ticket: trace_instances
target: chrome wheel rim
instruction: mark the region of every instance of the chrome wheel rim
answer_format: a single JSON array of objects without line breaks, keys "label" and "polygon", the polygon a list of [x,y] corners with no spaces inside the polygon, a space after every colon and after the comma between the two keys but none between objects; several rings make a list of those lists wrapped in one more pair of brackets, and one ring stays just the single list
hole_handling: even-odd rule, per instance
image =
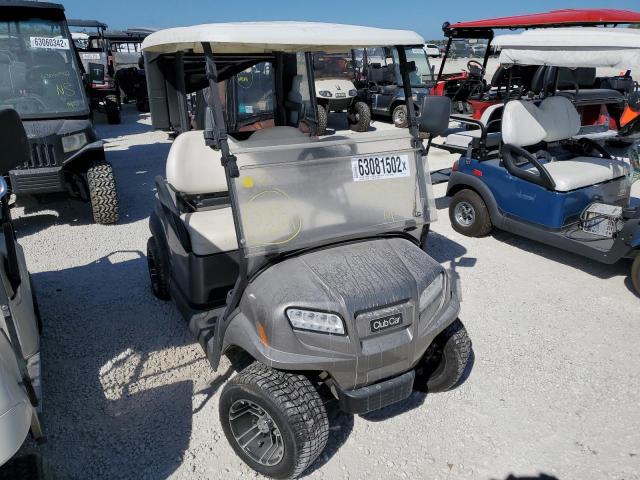
[{"label": "chrome wheel rim", "polygon": [[458,224],[464,227],[468,227],[472,225],[475,221],[475,211],[473,207],[470,203],[466,202],[461,202],[456,205],[454,213],[456,221]]},{"label": "chrome wheel rim", "polygon": [[404,111],[404,110],[399,108],[395,110],[394,115],[394,123],[397,125],[402,125],[406,120],[406,115]]},{"label": "chrome wheel rim", "polygon": [[280,430],[270,415],[253,401],[243,399],[234,402],[229,411],[229,422],[233,436],[238,446],[253,460],[263,466],[274,466],[281,462],[284,456],[284,444]]}]

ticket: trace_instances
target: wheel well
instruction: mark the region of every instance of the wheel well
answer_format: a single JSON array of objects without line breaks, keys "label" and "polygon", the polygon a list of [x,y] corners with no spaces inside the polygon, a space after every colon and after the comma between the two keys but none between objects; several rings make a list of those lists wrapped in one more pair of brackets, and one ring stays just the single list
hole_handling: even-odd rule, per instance
[{"label": "wheel well", "polygon": [[474,188],[472,186],[463,184],[457,184],[448,189],[446,194],[449,198],[453,196],[457,193],[463,190],[467,189],[472,191],[479,195],[483,200],[485,200],[484,199],[483,195]]}]

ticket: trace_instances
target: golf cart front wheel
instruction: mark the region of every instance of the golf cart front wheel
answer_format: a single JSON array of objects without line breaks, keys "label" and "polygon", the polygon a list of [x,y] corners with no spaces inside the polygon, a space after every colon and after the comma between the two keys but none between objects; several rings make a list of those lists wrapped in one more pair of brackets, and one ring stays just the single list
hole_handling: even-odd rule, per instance
[{"label": "golf cart front wheel", "polygon": [[256,362],[243,370],[226,384],[221,394],[219,405],[220,420],[227,439],[238,456],[254,470],[268,477],[280,479],[295,478],[302,474],[324,449],[328,438],[329,426],[325,407],[314,385],[303,375],[278,371]]},{"label": "golf cart front wheel", "polygon": [[356,101],[349,113],[349,118],[350,127],[353,131],[360,132],[365,132],[369,130],[371,121],[371,112],[369,107],[367,103],[360,101]]},{"label": "golf cart front wheel", "polygon": [[399,128],[408,128],[408,118],[407,109],[406,105],[402,104],[395,107],[392,113],[392,117],[394,125]]},{"label": "golf cart front wheel", "polygon": [[492,228],[492,224],[488,210],[482,198],[473,190],[465,189],[456,193],[452,199],[449,208],[449,215],[452,226],[455,231],[469,237],[480,237],[489,234]]},{"label": "golf cart front wheel", "polygon": [[111,164],[104,160],[98,160],[91,163],[86,174],[87,182],[94,219],[98,224],[112,224],[117,222],[119,218],[119,202],[114,174]]},{"label": "golf cart front wheel", "polygon": [[640,252],[635,258],[632,265],[631,272],[631,277],[632,283],[636,291],[636,293],[640,295]]},{"label": "golf cart front wheel", "polygon": [[472,343],[462,322],[458,318],[435,338],[427,350],[419,366],[414,386],[416,390],[432,393],[447,391],[457,387],[461,382],[472,357]]},{"label": "golf cart front wheel", "polygon": [[322,105],[318,104],[317,107],[317,135],[320,136],[325,135],[328,123],[328,111],[326,107]]},{"label": "golf cart front wheel", "polygon": [[153,295],[162,300],[170,300],[170,295],[169,283],[170,273],[169,268],[165,258],[162,253],[155,238],[150,236],[147,243],[147,261]]}]

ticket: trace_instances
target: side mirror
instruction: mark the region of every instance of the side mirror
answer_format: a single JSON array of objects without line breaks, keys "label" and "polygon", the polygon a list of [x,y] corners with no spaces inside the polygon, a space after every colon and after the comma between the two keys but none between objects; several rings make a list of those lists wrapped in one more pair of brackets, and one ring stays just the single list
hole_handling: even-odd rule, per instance
[{"label": "side mirror", "polygon": [[100,64],[93,63],[89,63],[89,82],[94,83],[103,84],[105,80],[105,71],[106,69],[104,65]]},{"label": "side mirror", "polygon": [[447,131],[449,124],[449,119],[451,112],[451,98],[444,96],[426,96],[423,100],[420,111],[420,115],[418,119],[419,132],[426,133],[435,136],[441,135]]},{"label": "side mirror", "polygon": [[17,166],[27,162],[31,159],[30,149],[26,133],[21,120],[18,114],[14,109],[0,109],[0,144],[4,150],[0,158],[0,175],[5,175]]}]

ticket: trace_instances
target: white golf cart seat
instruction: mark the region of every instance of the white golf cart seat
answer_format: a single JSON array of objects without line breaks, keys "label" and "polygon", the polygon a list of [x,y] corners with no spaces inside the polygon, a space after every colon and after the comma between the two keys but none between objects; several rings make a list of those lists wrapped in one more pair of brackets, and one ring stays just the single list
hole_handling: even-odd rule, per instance
[{"label": "white golf cart seat", "polygon": [[[174,191],[186,195],[226,194],[228,190],[224,169],[221,164],[221,154],[206,145],[202,131],[196,130],[183,133],[176,138],[171,148],[167,159],[166,172],[166,180]],[[227,206],[217,206],[191,212],[182,213],[180,217],[187,228],[193,253],[200,256],[233,251],[238,249],[237,241],[231,208]],[[239,141],[229,137],[230,148],[239,147],[250,147],[257,143],[282,144],[301,143],[311,141],[310,137],[294,127],[280,126],[256,131],[246,141]]]},{"label": "white golf cart seat", "polygon": [[[532,101],[510,101],[505,105],[502,126],[502,136],[504,143],[521,147],[533,146],[543,142],[550,143],[572,138],[580,129],[580,117],[574,105],[567,98],[560,96],[546,97],[537,107]],[[630,169],[625,162],[617,160],[598,157],[577,156],[572,158],[553,161],[540,161],[555,183],[555,191],[565,192],[605,182],[627,175]],[[538,172],[533,166],[527,170],[536,174]]]},{"label": "white golf cart seat", "polygon": [[[446,146],[459,149],[462,151],[466,151],[474,138],[480,138],[481,130],[476,128],[476,129],[452,133],[447,136],[444,143]],[[499,120],[503,104],[497,104],[489,107],[484,111],[480,120],[485,126],[489,126],[495,119]],[[495,132],[487,132],[486,146],[489,148],[495,148],[499,146],[502,139],[501,133],[499,131]]]}]

